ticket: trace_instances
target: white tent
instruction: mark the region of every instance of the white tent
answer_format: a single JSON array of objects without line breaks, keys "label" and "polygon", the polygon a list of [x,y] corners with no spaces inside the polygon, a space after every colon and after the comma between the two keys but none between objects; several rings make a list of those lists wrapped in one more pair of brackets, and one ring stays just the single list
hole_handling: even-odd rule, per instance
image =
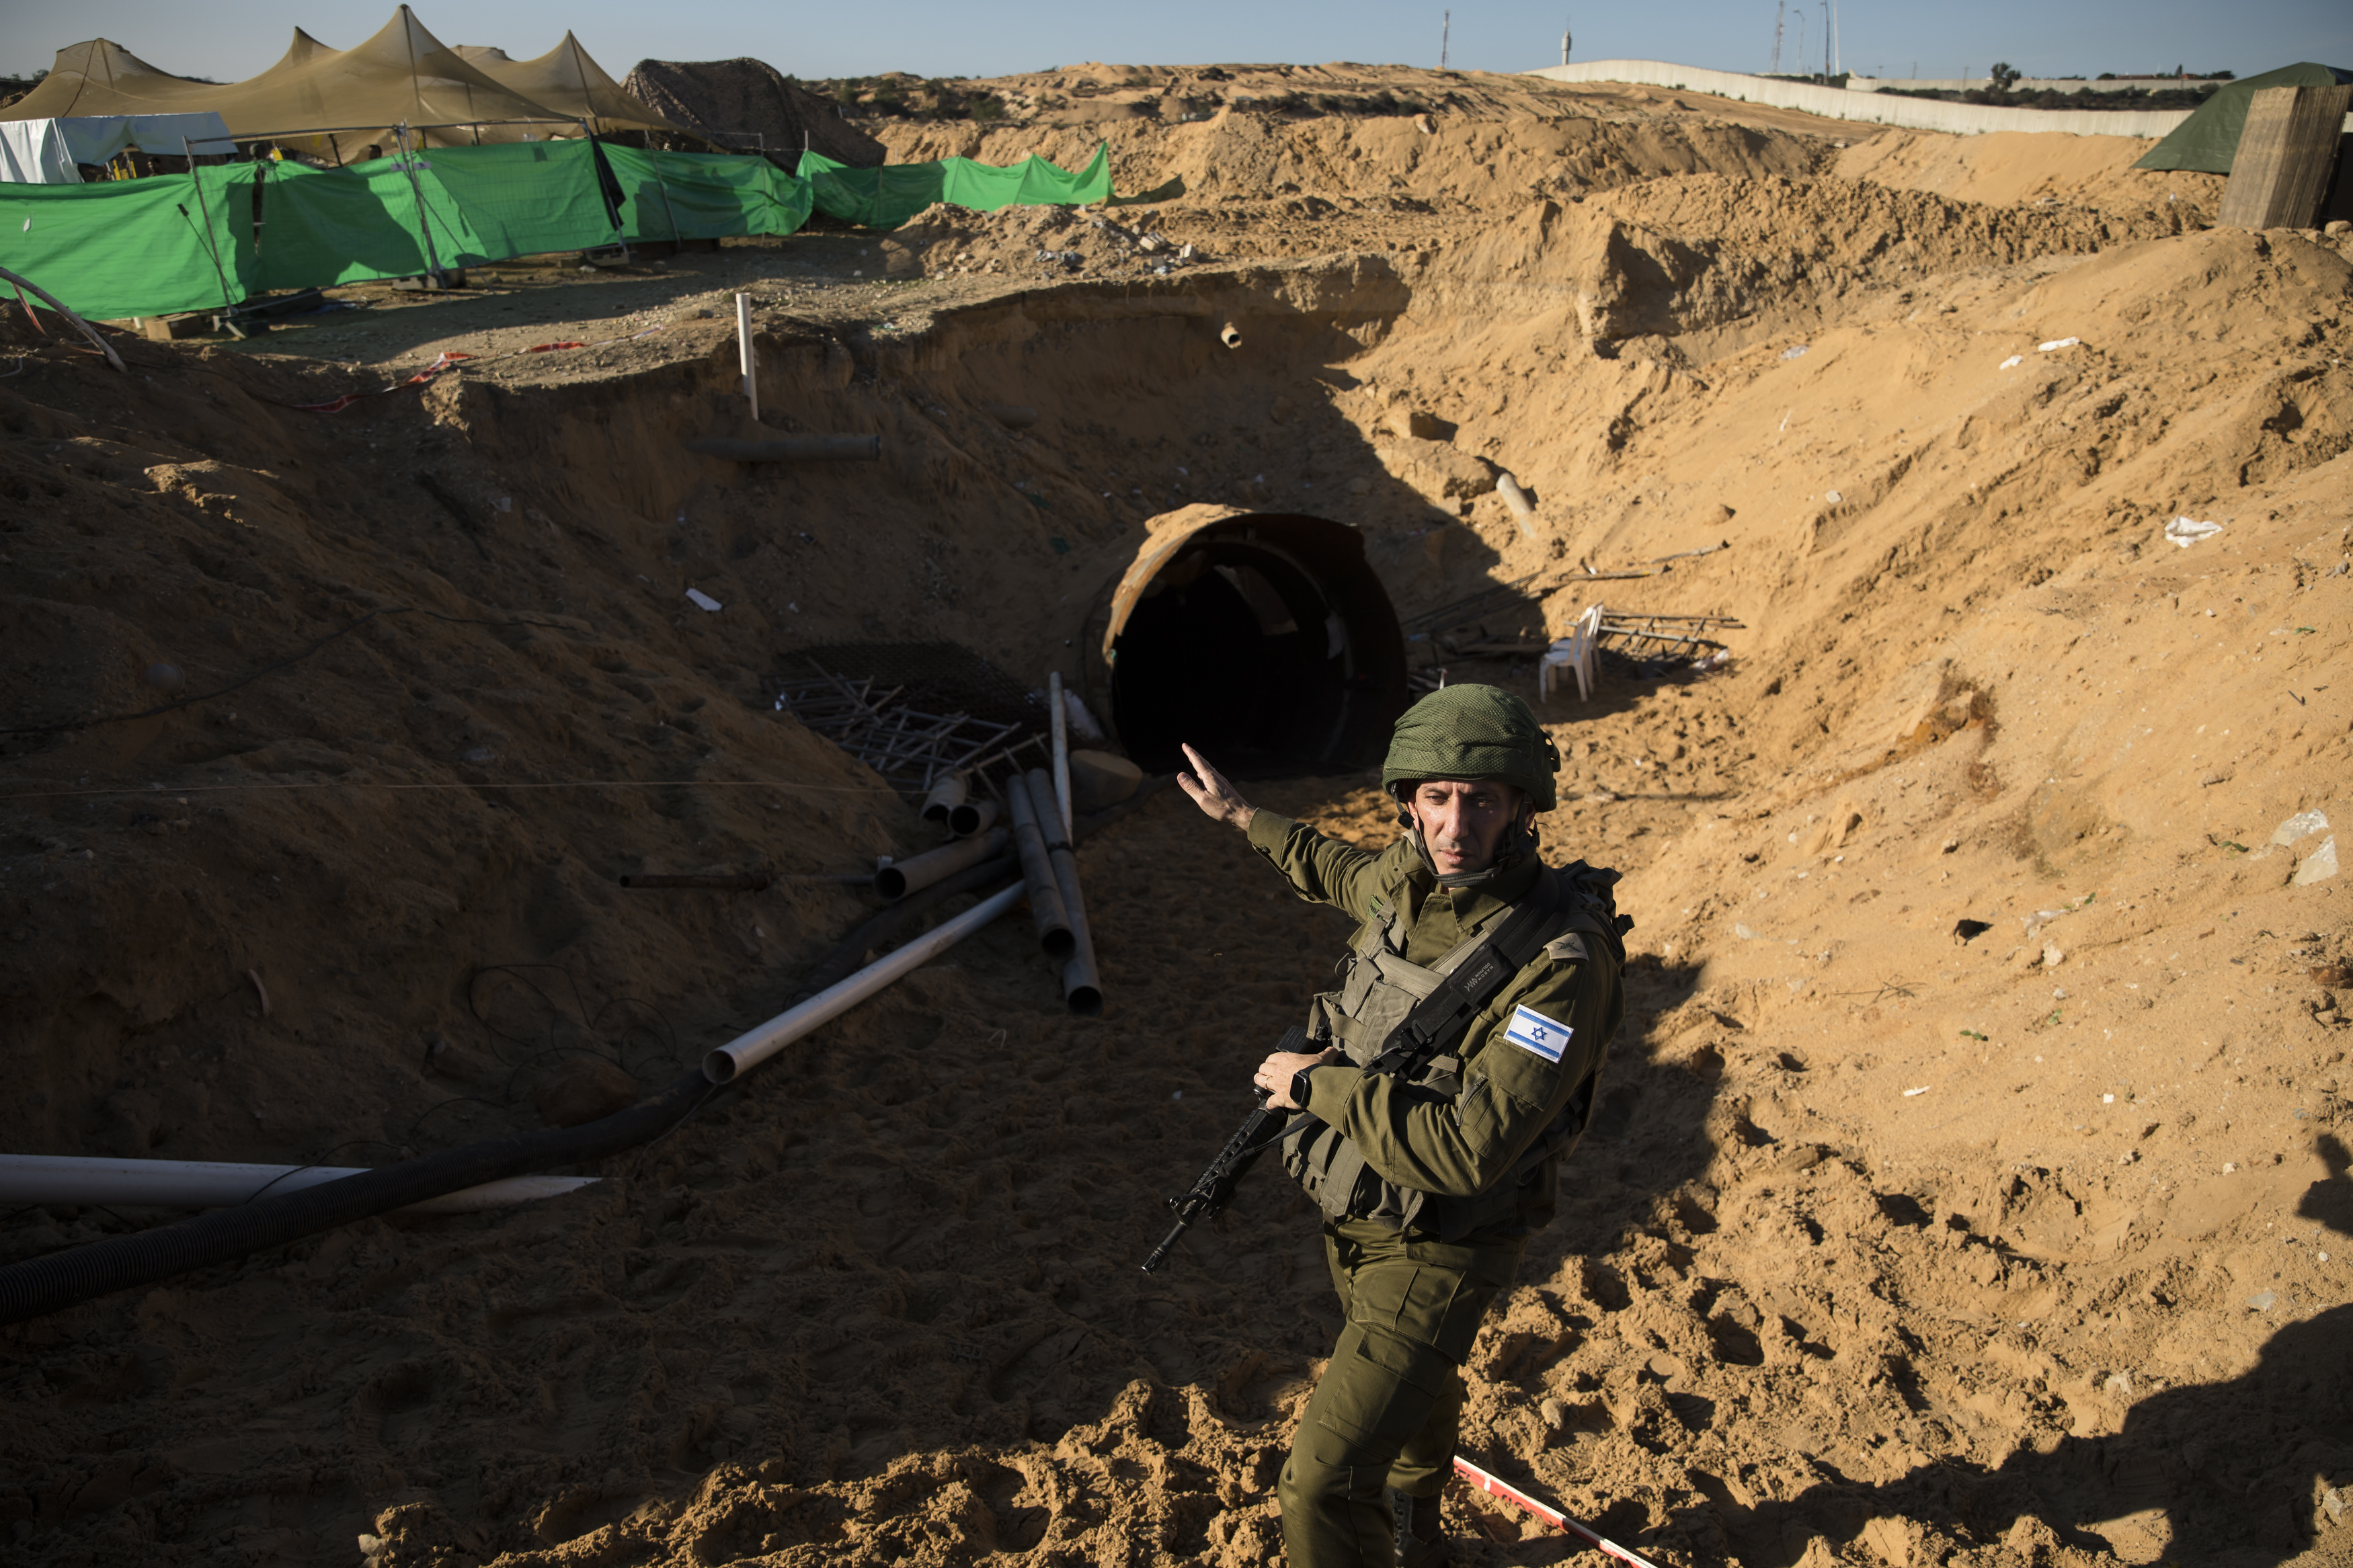
[{"label": "white tent", "polygon": [[0,121],[0,182],[59,184],[82,183],[76,164],[102,165],[118,153],[133,145],[147,153],[180,156],[192,150],[198,154],[230,154],[236,150],[220,113],[208,111],[121,116],[92,116],[26,121]]}]

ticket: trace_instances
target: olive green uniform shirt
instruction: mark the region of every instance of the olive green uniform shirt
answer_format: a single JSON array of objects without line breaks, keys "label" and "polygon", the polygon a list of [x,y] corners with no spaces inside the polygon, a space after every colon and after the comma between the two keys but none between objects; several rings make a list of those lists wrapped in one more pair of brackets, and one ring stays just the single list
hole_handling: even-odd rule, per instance
[{"label": "olive green uniform shirt", "polygon": [[[1313,1072],[1309,1110],[1350,1139],[1377,1176],[1440,1195],[1471,1196],[1505,1178],[1592,1072],[1623,1014],[1615,965],[1596,940],[1571,937],[1554,942],[1506,984],[1471,1024],[1456,1053],[1463,1061],[1463,1091],[1452,1100],[1440,1100],[1390,1075],[1359,1072],[1343,1062]],[[1494,918],[1534,888],[1541,868],[1531,859],[1480,889],[1443,889],[1407,838],[1377,854],[1324,837],[1306,826],[1259,807],[1247,831],[1251,846],[1283,873],[1302,899],[1339,908],[1363,924],[1386,920],[1392,900],[1399,906],[1395,934],[1409,963],[1433,966],[1463,940],[1466,929],[1493,931]],[[1521,1005],[1570,1027],[1571,1037],[1557,1064],[1505,1039],[1505,1025]],[[1552,1217],[1554,1181],[1537,1183],[1514,1227],[1538,1228]]]}]

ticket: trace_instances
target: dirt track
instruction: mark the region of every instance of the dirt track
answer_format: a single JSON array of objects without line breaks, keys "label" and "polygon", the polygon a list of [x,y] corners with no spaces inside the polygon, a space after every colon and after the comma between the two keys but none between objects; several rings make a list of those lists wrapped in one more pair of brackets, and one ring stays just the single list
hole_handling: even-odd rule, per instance
[{"label": "dirt track", "polygon": [[[896,156],[1114,148],[1119,187],[1154,199],[1067,221],[934,214],[917,236],[810,235],[607,276],[508,268],[476,296],[382,307],[234,346],[126,344],[129,381],[9,317],[0,391],[0,607],[13,728],[146,710],[153,661],[226,698],[132,721],[0,739],[7,1150],[365,1163],[536,1124],[533,1088],[586,1052],[655,1085],[783,1002],[864,903],[815,880],[753,895],[623,893],[630,871],[844,872],[925,845],[911,807],[772,704],[793,650],[824,642],[954,640],[1037,682],[1157,514],[1205,500],[1352,522],[1403,613],[1529,578],[1486,637],[1559,635],[1583,607],[1739,616],[1727,669],[1612,665],[1595,700],[1547,708],[1568,765],[1547,846],[1625,869],[1639,960],[1607,1100],[1548,1231],[1474,1354],[1465,1450],[1664,1564],[2353,1562],[2353,1217],[2342,1001],[2353,945],[2334,843],[2352,823],[2353,407],[2345,239],[2208,229],[2219,181],[2129,174],[2137,142],[1881,135],[1683,95],[1567,91],[1357,71],[1430,116],[1265,113],[1230,74],[1195,123],[1090,109],[1146,89],[1014,82],[1039,106],[986,138],[886,126]],[[1305,1204],[1267,1174],[1163,1277],[1135,1272],[1160,1213],[1240,1115],[1246,1066],[1298,1013],[1344,934],[1169,793],[1082,850],[1112,1012],[1070,1021],[1018,921],[1002,923],[801,1046],[585,1194],[491,1216],[378,1221],[0,1333],[0,1538],[26,1563],[445,1563],[1271,1562],[1273,1471],[1335,1323]],[[768,425],[881,434],[881,464],[756,473],[685,454],[681,437],[754,433],[733,393],[733,291],[759,297]],[[1372,844],[1389,832],[1367,777],[1253,784],[1262,802]],[[1561,1562],[1568,1543],[1450,1493],[1470,1564]],[[166,1216],[34,1209],[0,1222],[5,1261]],[[484,357],[332,416],[288,407],[381,384],[449,351]],[[1535,689],[1528,662],[1444,654],[1451,675]],[[487,353],[641,332],[650,337],[489,363]],[[1724,542],[1656,576],[1580,578]],[[1495,489],[1506,470],[1538,500],[1523,528]],[[2224,525],[2185,549],[2163,535],[2179,515]],[[1039,409],[1026,433],[979,412],[1007,399]]]}]

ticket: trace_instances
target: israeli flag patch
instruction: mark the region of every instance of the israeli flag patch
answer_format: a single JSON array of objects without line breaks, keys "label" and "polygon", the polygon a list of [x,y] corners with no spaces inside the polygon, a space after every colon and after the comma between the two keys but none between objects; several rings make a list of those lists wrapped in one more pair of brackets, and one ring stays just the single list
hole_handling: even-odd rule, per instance
[{"label": "israeli flag patch", "polygon": [[1505,1037],[1511,1043],[1556,1065],[1573,1035],[1571,1027],[1524,1005],[1516,1007],[1507,1025]]}]

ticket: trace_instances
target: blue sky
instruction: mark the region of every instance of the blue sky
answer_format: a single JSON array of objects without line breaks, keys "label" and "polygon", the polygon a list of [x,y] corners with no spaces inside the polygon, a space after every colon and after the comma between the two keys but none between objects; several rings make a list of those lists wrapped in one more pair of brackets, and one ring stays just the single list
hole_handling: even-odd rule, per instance
[{"label": "blue sky", "polygon": [[[568,26],[617,77],[643,57],[693,60],[750,54],[804,78],[906,69],[927,75],[994,75],[1090,60],[1160,64],[1346,60],[1436,65],[1444,1],[1267,4],[1264,0],[1191,0],[1167,5],[971,5],[970,0],[901,0],[889,7],[578,0],[557,5],[510,0],[422,0],[417,15],[446,43],[494,44],[519,57],[545,51]],[[1838,13],[1842,62],[1849,70],[1950,78],[2004,59],[2032,76],[2230,68],[2243,76],[2304,58],[2353,67],[2353,2],[2339,0],[1996,0],[1953,5],[1848,0]],[[248,0],[211,7],[152,0],[5,0],[0,27],[0,69],[26,72],[48,64],[58,47],[106,36],[165,70],[231,80],[259,73],[279,57],[296,25],[336,47],[358,43],[391,16],[391,0]],[[1556,62],[1564,22],[1575,32],[1574,58],[1641,58],[1728,70],[1763,70],[1770,56],[1778,0],[1703,0],[1599,6],[1507,0],[1454,3],[1451,60],[1459,68],[1512,71]],[[1822,10],[1819,0],[1804,0],[1807,59],[1819,61]],[[1788,0],[1782,66],[1796,68],[1799,0]]]}]

